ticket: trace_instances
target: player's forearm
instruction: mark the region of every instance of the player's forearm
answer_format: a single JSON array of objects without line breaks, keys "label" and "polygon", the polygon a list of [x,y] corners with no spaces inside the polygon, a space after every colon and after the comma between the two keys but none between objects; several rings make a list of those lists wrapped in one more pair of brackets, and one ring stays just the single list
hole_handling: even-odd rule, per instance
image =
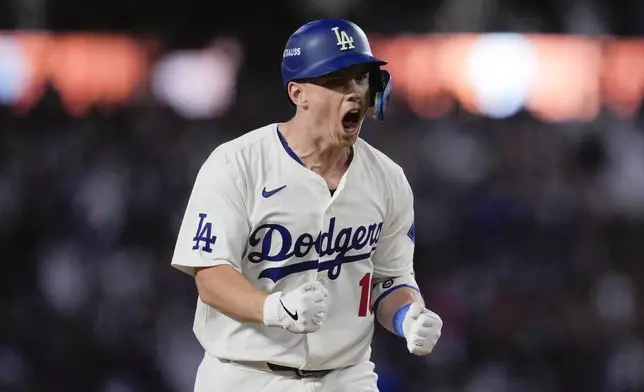
[{"label": "player's forearm", "polygon": [[196,283],[200,298],[205,303],[216,309],[220,312],[240,322],[253,323],[263,323],[263,312],[264,302],[269,294],[256,288],[241,274],[231,266],[225,265],[213,267],[198,270],[196,274]]},{"label": "player's forearm", "polygon": [[402,287],[395,290],[382,299],[378,307],[376,316],[381,325],[391,332],[396,334],[393,324],[394,315],[402,306],[416,302],[420,302],[424,307],[424,302],[421,295],[416,290],[406,287]]}]

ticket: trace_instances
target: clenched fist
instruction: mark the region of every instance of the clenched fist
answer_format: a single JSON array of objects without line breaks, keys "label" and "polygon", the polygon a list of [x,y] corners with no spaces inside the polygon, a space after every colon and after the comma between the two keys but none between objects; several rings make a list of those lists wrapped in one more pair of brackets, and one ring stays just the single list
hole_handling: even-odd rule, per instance
[{"label": "clenched fist", "polygon": [[420,356],[426,355],[431,353],[441,335],[443,323],[440,317],[435,313],[425,308],[420,303],[412,303],[404,318],[403,325],[404,336],[407,342],[407,347],[410,352],[415,355]]},{"label": "clenched fist", "polygon": [[269,295],[265,301],[264,306],[264,324],[268,326],[279,326],[293,333],[304,334],[314,332],[318,330],[326,315],[328,298],[328,292],[321,283],[316,281],[316,282],[305,283],[294,290],[285,294],[278,292]]}]

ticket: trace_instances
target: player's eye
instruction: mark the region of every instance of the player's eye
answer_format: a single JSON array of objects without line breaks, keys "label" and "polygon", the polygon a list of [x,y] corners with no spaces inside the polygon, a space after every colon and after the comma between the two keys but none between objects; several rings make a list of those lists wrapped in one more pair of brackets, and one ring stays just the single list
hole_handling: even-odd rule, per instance
[{"label": "player's eye", "polygon": [[335,78],[331,78],[326,81],[325,85],[330,88],[332,88],[341,87],[345,82],[345,80],[341,78],[337,77]]},{"label": "player's eye", "polygon": [[369,72],[363,72],[358,74],[348,75],[328,76],[321,80],[321,85],[327,88],[332,89],[342,88],[348,83],[352,80],[359,84],[363,84],[368,81],[369,76]]},{"label": "player's eye", "polygon": [[355,78],[356,82],[361,83],[368,81],[369,76],[369,72],[364,72],[360,74]]}]

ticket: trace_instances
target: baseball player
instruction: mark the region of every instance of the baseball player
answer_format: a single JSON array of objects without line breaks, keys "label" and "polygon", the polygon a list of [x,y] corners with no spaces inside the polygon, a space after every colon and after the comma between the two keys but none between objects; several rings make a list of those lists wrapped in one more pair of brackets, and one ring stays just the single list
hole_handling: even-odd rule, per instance
[{"label": "baseball player", "polygon": [[390,73],[379,68],[387,63],[373,56],[365,33],[352,22],[340,19],[321,19],[303,25],[289,39],[283,54],[282,68],[283,86],[295,113],[290,121],[264,126],[216,148],[199,170],[178,236],[171,265],[195,277],[199,295],[193,329],[206,354],[197,372],[195,392],[347,391],[356,392],[377,391],[377,377],[370,359],[374,320],[403,339],[412,355],[430,354],[441,334],[441,318],[426,308],[413,274],[414,218],[412,191],[401,167],[359,137],[360,128],[369,109],[382,121],[391,88]]}]

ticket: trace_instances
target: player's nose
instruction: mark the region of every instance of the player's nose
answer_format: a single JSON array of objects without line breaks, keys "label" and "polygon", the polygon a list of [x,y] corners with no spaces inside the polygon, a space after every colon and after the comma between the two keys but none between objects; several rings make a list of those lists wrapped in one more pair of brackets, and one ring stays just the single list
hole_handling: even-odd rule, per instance
[{"label": "player's nose", "polygon": [[360,89],[360,85],[353,79],[351,79],[346,83],[345,88],[345,95],[347,96],[347,100],[350,102],[360,102],[361,96]]}]

